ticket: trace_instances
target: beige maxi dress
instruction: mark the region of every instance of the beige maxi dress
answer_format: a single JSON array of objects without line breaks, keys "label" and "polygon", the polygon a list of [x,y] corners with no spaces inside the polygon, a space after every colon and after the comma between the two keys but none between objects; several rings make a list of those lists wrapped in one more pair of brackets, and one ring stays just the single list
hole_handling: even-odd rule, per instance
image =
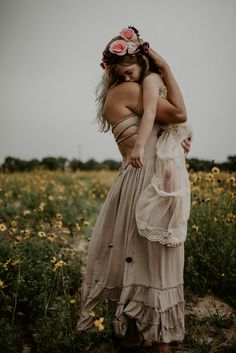
[{"label": "beige maxi dress", "polygon": [[[138,329],[143,335],[145,339],[154,342],[163,342],[167,343],[175,341],[180,342],[184,340],[184,295],[183,288],[184,282],[183,278],[184,262],[184,244],[174,248],[169,248],[156,241],[152,241],[138,234],[135,212],[137,203],[142,192],[150,183],[152,178],[156,173],[155,169],[156,155],[156,145],[160,128],[156,122],[144,150],[144,164],[141,169],[137,169],[123,161],[119,174],[114,181],[98,216],[92,235],[89,247],[86,271],[82,289],[82,299],[80,316],[77,326],[78,331],[94,330],[93,318],[89,315],[102,300],[107,299],[116,304],[114,327],[116,335],[122,337],[126,332],[128,318],[135,319]],[[117,143],[137,132],[140,120],[138,115],[129,115],[114,125],[112,130]]]}]

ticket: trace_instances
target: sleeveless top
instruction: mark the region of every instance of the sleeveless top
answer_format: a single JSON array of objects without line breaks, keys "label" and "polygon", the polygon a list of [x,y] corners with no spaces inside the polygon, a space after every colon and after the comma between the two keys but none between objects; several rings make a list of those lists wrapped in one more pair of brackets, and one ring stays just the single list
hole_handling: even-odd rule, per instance
[{"label": "sleeveless top", "polygon": [[[129,114],[129,115],[118,121],[114,124],[112,126],[112,132],[115,138],[117,144],[121,143],[121,142],[130,137],[136,134],[138,134],[138,130],[140,122],[140,118],[137,114],[133,113]],[[167,90],[166,86],[162,86],[159,90],[159,96],[163,98],[167,98]]]}]

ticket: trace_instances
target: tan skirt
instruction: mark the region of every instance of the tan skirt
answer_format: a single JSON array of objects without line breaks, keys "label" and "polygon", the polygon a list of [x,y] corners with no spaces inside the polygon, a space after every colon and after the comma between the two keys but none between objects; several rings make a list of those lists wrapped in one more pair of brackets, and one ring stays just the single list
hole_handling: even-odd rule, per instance
[{"label": "tan skirt", "polygon": [[116,336],[124,336],[127,328],[127,318],[136,319],[138,331],[142,332],[145,339],[154,342],[164,342],[183,341],[184,335],[184,304],[183,281],[184,259],[184,245],[174,248],[169,248],[157,242],[153,242],[143,237],[138,234],[135,216],[135,208],[141,192],[150,182],[155,170],[155,149],[157,140],[158,126],[155,124],[145,149],[144,158],[144,165],[142,169],[134,169],[131,164],[125,167],[125,162],[122,163],[122,167],[109,192],[97,219],[90,242],[85,276],[82,289],[82,301],[80,317],[77,326],[78,332],[93,329],[93,318],[88,314],[95,309],[96,305],[104,299],[108,299],[116,303],[116,316],[114,324]]}]

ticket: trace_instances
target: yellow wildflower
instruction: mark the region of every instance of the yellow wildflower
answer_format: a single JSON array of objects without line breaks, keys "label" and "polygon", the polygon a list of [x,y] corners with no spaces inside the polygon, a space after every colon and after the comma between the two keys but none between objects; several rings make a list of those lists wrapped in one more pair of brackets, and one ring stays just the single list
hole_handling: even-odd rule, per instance
[{"label": "yellow wildflower", "polygon": [[55,226],[57,229],[61,229],[62,227],[62,221],[56,221]]},{"label": "yellow wildflower", "polygon": [[53,233],[49,233],[51,234],[48,234],[48,240],[51,241],[55,241],[55,240],[57,237],[57,235]]},{"label": "yellow wildflower", "polygon": [[4,283],[5,282],[0,279],[0,289],[2,289],[6,287],[8,286]]},{"label": "yellow wildflower", "polygon": [[31,213],[31,211],[29,210],[24,210],[23,213],[23,215],[27,215]]},{"label": "yellow wildflower", "polygon": [[10,233],[11,234],[15,234],[17,232],[17,228],[11,228],[9,229]]},{"label": "yellow wildflower", "polygon": [[64,266],[68,264],[62,260],[60,260],[58,261],[54,256],[52,261],[54,264],[53,272],[54,270],[54,272],[58,270],[58,269],[63,267]]},{"label": "yellow wildflower", "polygon": [[7,271],[8,270],[8,266],[12,259],[11,258],[7,260],[3,265],[4,270]]},{"label": "yellow wildflower", "polygon": [[41,202],[39,206],[38,207],[39,210],[42,211],[44,210],[46,204],[44,203],[46,202]]},{"label": "yellow wildflower", "polygon": [[76,227],[79,232],[81,228],[80,227],[79,223],[76,223]]},{"label": "yellow wildflower", "polygon": [[46,233],[42,231],[39,231],[38,234],[38,236],[42,238],[45,237],[46,237]]},{"label": "yellow wildflower", "polygon": [[83,222],[84,226],[87,226],[91,223],[87,220],[86,220]]},{"label": "yellow wildflower", "polygon": [[13,193],[13,191],[11,190],[8,191],[3,194],[7,197],[11,197]]},{"label": "yellow wildflower", "polygon": [[59,220],[61,220],[63,217],[61,213],[57,213],[56,215],[56,219]]},{"label": "yellow wildflower", "polygon": [[193,226],[192,224],[192,229],[196,231],[197,233],[199,229],[199,227],[198,226],[194,224]]},{"label": "yellow wildflower", "polygon": [[95,318],[96,316],[95,312],[93,311],[89,313],[90,316]]},{"label": "yellow wildflower", "polygon": [[51,261],[52,263],[56,263],[57,261],[56,257],[54,255]]},{"label": "yellow wildflower", "polygon": [[75,299],[71,299],[70,302],[70,304],[75,304],[76,302],[76,300]]},{"label": "yellow wildflower", "polygon": [[104,318],[102,317],[100,318],[95,320],[94,323],[95,327],[99,330],[97,331],[103,331],[105,327],[104,328],[103,321],[104,323]]},{"label": "yellow wildflower", "polygon": [[214,175],[212,173],[208,173],[205,178],[206,181],[212,182],[214,178]]},{"label": "yellow wildflower", "polygon": [[27,234],[27,235],[31,234],[31,232],[32,230],[28,228],[24,229],[19,232],[22,234]]},{"label": "yellow wildflower", "polygon": [[232,184],[234,184],[236,180],[234,176],[230,176],[232,177],[228,178],[226,182]]},{"label": "yellow wildflower", "polygon": [[217,167],[213,167],[211,170],[213,174],[219,174],[220,173],[220,169]]},{"label": "yellow wildflower", "polygon": [[231,223],[235,222],[236,218],[236,215],[231,213],[226,216],[225,221],[227,223]]},{"label": "yellow wildflower", "polygon": [[69,235],[70,234],[70,230],[64,229],[63,232],[63,234],[65,234]]},{"label": "yellow wildflower", "polygon": [[5,224],[4,223],[0,223],[0,231],[5,231],[7,228]]},{"label": "yellow wildflower", "polygon": [[70,249],[70,251],[72,256],[78,254],[78,252],[77,248],[74,248]]},{"label": "yellow wildflower", "polygon": [[21,263],[22,261],[18,258],[19,259],[15,259],[12,263],[12,266],[15,266]]}]

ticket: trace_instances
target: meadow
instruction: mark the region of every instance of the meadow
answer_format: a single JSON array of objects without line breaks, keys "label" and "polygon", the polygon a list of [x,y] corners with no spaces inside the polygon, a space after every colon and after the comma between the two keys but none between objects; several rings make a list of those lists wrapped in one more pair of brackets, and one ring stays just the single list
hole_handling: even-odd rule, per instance
[{"label": "meadow", "polygon": [[[87,248],[93,227],[100,208],[112,183],[118,174],[116,171],[72,172],[38,170],[30,173],[0,173],[0,301],[1,305],[0,330],[0,345],[2,353],[53,353],[118,352],[119,343],[113,335],[112,326],[113,313],[108,302],[101,303],[94,313],[94,332],[86,334],[81,340],[76,333],[76,324],[80,303],[80,290],[82,281]],[[185,288],[186,310],[186,337],[184,342],[176,348],[176,352],[215,353],[235,353],[236,338],[235,333],[236,253],[236,204],[235,199],[236,175],[219,171],[218,167],[213,167],[210,173],[189,171],[192,195],[192,206],[188,229],[188,235],[185,245]]]}]

